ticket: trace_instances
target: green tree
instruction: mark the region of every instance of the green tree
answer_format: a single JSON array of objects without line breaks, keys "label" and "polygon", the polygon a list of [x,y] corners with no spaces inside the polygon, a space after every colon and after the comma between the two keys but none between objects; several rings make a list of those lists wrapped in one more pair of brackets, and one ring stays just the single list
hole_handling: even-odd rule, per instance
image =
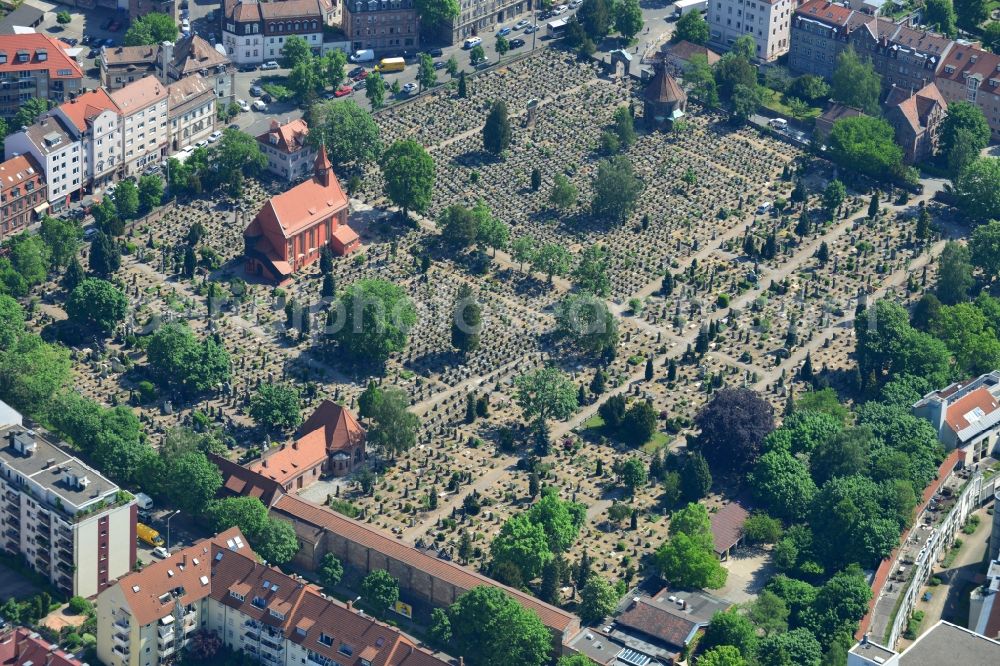
[{"label": "green tree", "polygon": [[888,180],[898,177],[902,172],[902,150],[895,142],[893,127],[879,117],[858,116],[839,120],[835,122],[827,140],[831,158],[845,169],[849,168],[879,180]]},{"label": "green tree", "polygon": [[988,6],[985,0],[955,0],[954,5],[954,11],[957,16],[958,25],[966,30],[975,32],[984,21],[989,17]]},{"label": "green tree", "polygon": [[612,615],[617,605],[619,596],[613,587],[601,576],[594,575],[589,577],[587,584],[580,590],[581,600],[579,608],[580,619],[587,625],[597,622]]},{"label": "green tree", "polygon": [[756,70],[749,60],[739,56],[732,50],[715,64],[714,71],[715,80],[718,86],[718,91],[722,98],[727,101],[731,99],[737,86],[741,85],[752,91],[757,87],[757,79]]},{"label": "green tree", "polygon": [[617,30],[628,43],[642,30],[643,24],[643,20],[642,11],[638,0],[624,0],[615,4],[614,9],[614,23]]},{"label": "green tree", "polygon": [[[457,88],[458,97],[463,99],[467,97],[467,85],[466,76],[464,71],[462,71],[459,76],[458,89]],[[449,61],[449,63],[454,60],[454,55]]]},{"label": "green tree", "polygon": [[749,482],[756,500],[770,513],[787,521],[792,521],[802,519],[818,489],[804,464],[787,451],[776,450],[768,452],[761,456],[754,468]]},{"label": "green tree", "polygon": [[292,560],[300,548],[294,529],[290,523],[273,517],[269,517],[262,530],[254,536],[248,536],[255,551],[267,562],[278,567]]},{"label": "green tree", "polygon": [[353,283],[344,293],[337,302],[338,317],[342,317],[342,322],[338,321],[339,329],[333,333],[333,337],[350,357],[377,364],[384,364],[392,353],[400,351],[405,347],[409,331],[416,324],[416,311],[404,289],[385,280],[365,279]]},{"label": "green tree", "polygon": [[370,103],[373,110],[377,110],[383,108],[386,88],[385,80],[378,71],[372,71],[365,77],[365,93]]},{"label": "green tree", "polygon": [[189,451],[171,457],[164,461],[170,479],[162,485],[162,492],[168,503],[193,516],[200,515],[211,502],[222,485],[222,477],[217,467],[200,451]]},{"label": "green tree", "polygon": [[824,208],[832,218],[843,202],[846,197],[846,189],[844,185],[841,181],[835,179],[830,182],[824,190],[822,199]]},{"label": "green tree", "polygon": [[138,213],[140,204],[139,193],[137,186],[133,181],[125,179],[118,183],[112,196],[113,201],[119,218],[124,221],[134,218]]},{"label": "green tree", "polygon": [[790,612],[787,602],[772,591],[766,589],[761,591],[756,600],[749,606],[748,617],[754,625],[763,631],[766,636],[787,631]]},{"label": "green tree", "polygon": [[826,83],[822,77],[810,74],[804,74],[793,80],[786,94],[790,97],[797,98],[811,104],[823,103],[827,100],[830,94],[830,86]]},{"label": "green tree", "polygon": [[158,45],[166,41],[177,42],[179,31],[176,21],[169,15],[158,12],[150,12],[132,20],[131,24],[124,37],[124,46]]},{"label": "green tree", "polygon": [[[645,486],[648,480],[646,467],[640,459],[636,457],[630,457],[622,462],[620,468],[620,477],[627,494],[630,497],[634,496],[636,489],[640,487]],[[629,416],[626,415],[626,422]]]},{"label": "green tree", "polygon": [[482,327],[481,307],[472,290],[468,284],[463,283],[460,287],[456,297],[451,330],[451,341],[453,346],[466,354],[476,351],[479,347]]},{"label": "green tree", "polygon": [[421,26],[432,27],[438,27],[456,18],[460,15],[460,7],[457,0],[416,0],[414,6],[420,19]]},{"label": "green tree", "polygon": [[509,52],[510,48],[510,44],[508,40],[502,35],[497,35],[495,43],[495,49],[499,57],[501,58]]},{"label": "green tree", "polygon": [[870,59],[862,60],[850,45],[837,56],[836,65],[832,78],[831,93],[834,99],[852,107],[858,108],[870,115],[879,115],[879,101],[881,90],[881,77],[876,73]]},{"label": "green tree", "polygon": [[674,513],[670,526],[670,537],[655,553],[654,560],[664,578],[677,586],[716,589],[724,585],[728,572],[722,567],[714,553],[707,512],[699,504],[689,504],[686,508]]},{"label": "green tree", "polygon": [[597,44],[610,32],[612,8],[606,0],[584,0],[577,12],[576,16],[577,20],[583,28],[585,34]]},{"label": "green tree", "polygon": [[[310,105],[316,97],[323,84],[317,65],[322,63],[314,59],[310,56],[305,59],[295,63],[288,78],[288,86],[293,92],[295,101],[301,105]],[[292,35],[288,40],[301,39]]]},{"label": "green tree", "polygon": [[557,333],[568,341],[581,352],[589,354],[599,354],[609,348],[613,349],[617,345],[618,339],[617,321],[604,301],[588,293],[570,293],[558,302],[555,309],[556,329]]},{"label": "green tree", "polygon": [[967,101],[957,101],[948,105],[948,114],[941,124],[939,134],[939,146],[941,154],[945,156],[954,176],[967,164],[959,155],[969,154],[975,157],[988,145],[991,133],[987,120],[979,107]]},{"label": "green tree", "polygon": [[476,45],[469,51],[470,60],[470,64],[474,67],[486,60],[486,56],[484,48],[480,45]]},{"label": "green tree", "polygon": [[683,498],[690,502],[699,500],[707,495],[712,485],[712,478],[707,461],[699,452],[694,452],[687,457],[684,466],[684,471],[681,477],[681,487]]},{"label": "green tree", "polygon": [[758,662],[763,666],[784,666],[789,663],[804,666],[820,666],[823,655],[821,645],[814,635],[807,628],[798,628],[788,632],[772,634],[761,639],[757,645]]},{"label": "green tree", "polygon": [[377,404],[383,399],[383,392],[377,385],[374,380],[370,380],[366,388],[358,398],[358,413],[361,418],[370,418],[374,415]]},{"label": "green tree", "polygon": [[924,7],[923,20],[929,25],[935,28],[940,32],[950,37],[954,37],[956,33],[956,14],[951,0],[926,0]]},{"label": "green tree", "polygon": [[620,106],[615,111],[613,117],[615,133],[619,140],[622,148],[627,149],[633,145],[636,139],[636,134],[634,126],[634,121],[628,107]]},{"label": "green tree", "polygon": [[141,210],[148,212],[160,205],[164,194],[164,183],[162,178],[157,175],[144,175],[139,178],[138,191],[138,197]]},{"label": "green tree", "polygon": [[[691,86],[691,93],[706,105],[715,106],[719,104],[719,97],[716,80],[706,55],[696,53],[691,56],[683,72],[684,82]],[[700,12],[689,12],[689,16]],[[704,22],[703,18],[699,20]]]},{"label": "green tree", "polygon": [[553,179],[553,186],[550,192],[549,201],[553,206],[562,210],[568,209],[576,203],[578,195],[578,190],[569,180],[564,174],[556,174]]},{"label": "green tree", "polygon": [[943,249],[939,259],[938,279],[936,293],[941,302],[947,304],[959,303],[968,299],[969,291],[975,282],[972,273],[971,254],[967,246],[955,241],[949,241]]},{"label": "green tree", "polygon": [[392,457],[413,447],[416,442],[416,436],[419,425],[419,417],[408,411],[409,397],[402,389],[390,388],[383,391],[381,397],[372,407],[371,417],[373,424],[367,435],[368,443],[388,457]]},{"label": "green tree", "polygon": [[249,538],[261,532],[264,528],[268,519],[267,509],[258,497],[237,496],[210,500],[205,507],[203,517],[215,532],[220,532],[233,526],[237,526]]},{"label": "green tree", "polygon": [[399,598],[399,583],[388,571],[381,569],[375,569],[364,578],[361,585],[361,595],[365,602],[376,609],[379,614],[384,614],[388,608],[394,605]]},{"label": "green tree", "polygon": [[494,103],[483,127],[483,143],[485,150],[495,155],[500,155],[508,148],[511,142],[511,129],[506,104],[502,100]]},{"label": "green tree", "polygon": [[94,236],[91,246],[89,261],[90,270],[95,274],[102,277],[108,277],[120,268],[121,262],[121,254],[118,242],[101,231],[98,231]]},{"label": "green tree", "polygon": [[870,429],[861,427],[847,429],[817,444],[810,457],[810,468],[813,479],[820,485],[835,477],[845,477],[864,472],[869,464],[869,458],[874,441],[873,434]]},{"label": "green tree", "polygon": [[760,106],[762,100],[758,86],[745,86],[741,84],[736,84],[730,97],[731,108],[730,109],[730,120],[737,124],[747,122]]},{"label": "green tree", "polygon": [[334,49],[316,61],[321,71],[322,80],[320,84],[321,88],[329,85],[335,89],[339,87],[345,78],[345,68],[347,61],[347,54],[338,49]]},{"label": "green tree", "polygon": [[108,334],[124,319],[128,311],[128,301],[124,293],[110,282],[95,278],[87,278],[71,292],[66,303],[66,312],[71,321],[95,333]]},{"label": "green tree", "polygon": [[58,390],[69,383],[71,375],[71,364],[68,350],[63,346],[46,344],[37,334],[20,335],[12,347],[0,347],[0,398],[21,412],[32,415],[42,413]]},{"label": "green tree", "polygon": [[592,215],[597,218],[606,218],[613,223],[623,224],[635,207],[639,196],[644,188],[643,182],[637,177],[630,161],[624,156],[618,156],[599,163],[596,175],[593,182],[594,197],[592,203]]},{"label": "green tree", "polygon": [[554,275],[564,275],[570,267],[571,256],[567,250],[561,245],[553,243],[548,243],[532,253],[529,260],[534,270],[545,274],[551,284]]},{"label": "green tree", "polygon": [[827,645],[841,632],[853,633],[859,620],[867,613],[872,592],[861,570],[855,566],[834,574],[818,591],[812,606],[803,612],[803,623],[819,640],[821,644]]},{"label": "green tree", "polygon": [[9,125],[9,127],[14,128],[28,127],[34,124],[42,114],[48,111],[53,105],[48,99],[35,97],[22,102]]},{"label": "green tree", "polygon": [[249,413],[257,424],[268,430],[293,428],[301,423],[300,397],[297,389],[290,385],[266,383],[260,385],[250,400]]},{"label": "green tree", "polygon": [[23,308],[14,298],[0,293],[0,354],[14,346],[25,331],[25,316]]},{"label": "green tree", "polygon": [[453,204],[444,210],[437,222],[438,226],[441,230],[441,236],[453,249],[466,249],[475,243],[479,230],[479,222],[471,209],[457,204]]},{"label": "green tree", "polygon": [[520,376],[515,381],[515,400],[521,408],[525,419],[529,421],[533,421],[540,425],[548,419],[566,419],[575,412],[578,406],[576,386],[565,374],[555,368],[543,368]]},{"label": "green tree", "polygon": [[418,75],[417,79],[421,90],[426,90],[437,84],[437,76],[432,57],[426,53],[422,53],[420,56]]},{"label": "green tree", "polygon": [[608,276],[608,268],[609,262],[607,249],[603,245],[595,244],[585,248],[581,254],[577,266],[573,269],[572,276],[574,280],[580,288],[599,296],[606,296],[610,290],[610,280]]},{"label": "green tree", "polygon": [[554,486],[546,486],[542,491],[542,498],[530,508],[527,514],[529,520],[542,527],[547,537],[549,550],[556,554],[566,552],[576,539],[586,518],[586,507],[581,504],[563,500],[559,498],[558,489]]},{"label": "green tree", "polygon": [[541,666],[549,661],[552,645],[551,635],[536,614],[519,604],[500,588],[482,585],[474,588],[460,597],[448,610],[448,616],[452,630],[452,644],[457,654],[463,655],[471,666],[505,666],[511,664],[522,666]]},{"label": "green tree", "polygon": [[409,211],[423,212],[430,203],[435,177],[434,161],[421,144],[412,140],[400,140],[392,144],[383,155],[381,165],[384,178],[386,195],[397,205],[402,208],[404,217],[408,217]]},{"label": "green tree", "polygon": [[511,254],[512,258],[519,263],[522,272],[524,268],[524,263],[529,262],[533,259],[537,242],[529,236],[521,236],[515,239],[511,247]]},{"label": "green tree", "polygon": [[972,221],[982,223],[992,219],[1000,219],[1000,159],[989,157],[980,157],[968,164],[955,181],[955,191],[957,196],[959,209]]},{"label": "green tree", "polygon": [[700,645],[706,648],[710,648],[723,645],[729,645],[738,648],[741,654],[750,655],[754,654],[757,639],[753,624],[747,616],[738,608],[734,607],[726,611],[719,611],[715,613],[706,629]]},{"label": "green tree", "polygon": [[573,655],[569,655],[560,657],[555,666],[598,666],[590,658],[582,654],[577,654]]},{"label": "green tree", "polygon": [[291,35],[285,39],[281,52],[284,67],[288,69],[292,69],[301,63],[312,60],[312,53],[308,42],[303,38],[296,35]]},{"label": "green tree", "polygon": [[508,519],[501,528],[491,545],[492,566],[495,568],[502,564],[514,564],[528,582],[541,574],[543,568],[553,557],[545,530],[541,524],[533,521],[526,514],[517,514]]},{"label": "green tree", "polygon": [[321,560],[318,571],[322,585],[329,590],[332,589],[338,585],[343,576],[344,570],[343,566],[339,559],[332,553],[326,553]]},{"label": "green tree", "polygon": [[68,11],[62,10],[56,13],[57,23],[61,25],[65,25],[71,23],[72,19],[72,15]]},{"label": "green tree", "polygon": [[332,100],[314,104],[310,111],[310,129],[308,140],[314,146],[324,145],[332,163],[340,165],[356,162],[367,162],[377,159],[382,149],[380,131],[371,114],[357,105],[353,100]]},{"label": "green tree", "polygon": [[748,662],[742,657],[739,648],[729,645],[721,645],[703,653],[697,660],[697,666],[747,666]]},{"label": "green tree", "polygon": [[216,170],[220,182],[226,185],[231,195],[238,196],[242,193],[243,184],[245,176],[253,176],[260,172],[267,164],[267,158],[260,149],[259,144],[255,138],[244,132],[227,127],[214,149],[212,164]]},{"label": "green tree", "polygon": [[50,262],[52,267],[59,268],[67,266],[74,257],[79,249],[83,231],[79,223],[71,219],[57,218],[49,216],[44,216],[40,226],[39,235],[49,249]]},{"label": "green tree", "polygon": [[190,328],[181,324],[167,324],[159,328],[150,338],[147,348],[147,361],[152,374],[162,386],[186,396],[198,395],[216,389],[230,378],[230,361],[228,353],[213,337],[207,337],[199,343]]},{"label": "green tree", "polygon": [[634,447],[639,447],[647,443],[657,431],[657,413],[648,400],[636,400],[626,413],[621,429],[622,436],[626,443]]},{"label": "green tree", "polygon": [[483,201],[479,200],[472,211],[478,223],[477,240],[480,245],[492,249],[495,256],[497,250],[505,249],[509,241],[510,229],[507,224],[503,222],[493,215]]}]

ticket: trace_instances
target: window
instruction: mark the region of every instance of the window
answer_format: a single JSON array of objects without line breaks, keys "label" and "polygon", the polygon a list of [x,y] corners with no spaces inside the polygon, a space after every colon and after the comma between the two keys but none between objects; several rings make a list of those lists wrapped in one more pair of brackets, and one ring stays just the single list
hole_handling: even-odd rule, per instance
[{"label": "window", "polygon": [[[229,593],[231,598],[233,598],[241,602],[245,601],[245,599],[244,595],[238,593],[232,590],[231,589]],[[129,153],[131,156],[131,151]]]},{"label": "window", "polygon": [[353,656],[353,648],[345,643],[341,643],[338,652],[347,656]]},{"label": "window", "polygon": [[317,639],[319,643],[332,648],[333,642],[333,637],[329,636],[325,633],[321,633]]}]

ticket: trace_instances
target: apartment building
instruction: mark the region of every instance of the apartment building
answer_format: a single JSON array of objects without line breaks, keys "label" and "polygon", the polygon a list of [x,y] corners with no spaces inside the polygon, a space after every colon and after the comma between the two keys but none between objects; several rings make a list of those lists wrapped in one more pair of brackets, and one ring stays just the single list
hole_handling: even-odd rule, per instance
[{"label": "apartment building", "polygon": [[217,117],[215,91],[210,80],[195,74],[168,85],[168,143],[170,152],[175,152],[207,138],[215,130]]},{"label": "apartment building", "polygon": [[23,627],[4,627],[0,624],[0,663],[4,666],[87,666],[76,656],[65,652],[56,645],[52,645],[31,629]]},{"label": "apartment building", "polygon": [[790,25],[795,5],[795,0],[709,0],[708,9],[708,19],[710,34],[710,44],[726,50],[739,38],[744,35],[752,36],[756,44],[756,55],[758,60],[765,62],[772,62],[789,51],[790,35]]},{"label": "apartment building", "polygon": [[261,3],[256,0],[227,0],[222,16],[222,42],[229,57],[238,65],[260,63],[281,58],[285,40],[292,35],[305,40],[317,55],[322,51],[324,27],[330,25],[333,17],[333,4],[328,0],[285,0]]},{"label": "apartment building", "polygon": [[258,146],[268,159],[267,169],[279,177],[290,183],[311,173],[316,156],[316,149],[306,143],[309,129],[307,123],[302,119],[295,119],[281,125],[277,119],[272,119],[269,130],[257,137]]},{"label": "apartment building", "polygon": [[7,118],[14,116],[22,104],[29,99],[36,97],[62,102],[81,89],[83,73],[78,63],[66,53],[68,45],[61,41],[40,33],[0,35],[0,116]]},{"label": "apartment building", "polygon": [[828,80],[832,78],[836,65],[837,56],[847,47],[848,26],[859,14],[846,6],[832,3],[827,0],[811,0],[804,4],[794,13],[790,28],[790,42],[788,65],[793,72],[816,75]]},{"label": "apartment building", "polygon": [[371,49],[385,53],[400,53],[405,50],[411,51],[419,47],[419,18],[413,0],[346,0],[342,9],[342,29],[350,42],[352,50]]},{"label": "apartment building", "polygon": [[25,154],[12,157],[0,164],[0,244],[10,236],[23,230],[40,214],[49,206],[46,200],[46,187],[40,168],[31,155]]},{"label": "apartment building", "polygon": [[155,75],[166,85],[196,73],[212,80],[218,97],[228,103],[234,100],[234,83],[235,69],[227,55],[197,35],[179,39],[176,43],[165,42],[159,45],[102,47],[101,64],[101,85],[109,90],[116,90],[149,75]]},{"label": "apartment building", "polygon": [[79,198],[84,182],[83,150],[81,141],[74,126],[55,114],[49,113],[40,118],[35,124],[7,136],[4,141],[5,156],[31,155],[40,167],[46,184],[47,200],[53,211],[57,212],[65,208],[72,198]]},{"label": "apartment building", "polygon": [[233,527],[211,539],[205,540],[124,577],[97,598],[97,655],[106,666],[155,666],[175,660],[197,631],[215,634],[225,645],[262,664],[286,666],[443,666],[452,663],[421,648],[397,630],[324,595],[314,585],[259,562],[237,527]]},{"label": "apartment building", "polygon": [[968,101],[981,109],[991,129],[993,141],[1000,141],[1000,56],[968,45],[955,44],[943,60],[935,78],[935,82],[946,102]]},{"label": "apartment building", "polygon": [[148,76],[111,93],[111,97],[120,110],[122,118],[122,130],[123,178],[139,174],[148,163],[159,163],[166,154],[168,143],[168,90],[155,76]]},{"label": "apartment building", "polygon": [[0,403],[4,424],[0,425],[0,544],[8,553],[22,555],[31,567],[50,580],[55,587],[69,594],[90,597],[96,595],[133,568],[136,561],[136,507],[134,499],[98,472],[23,425],[22,417],[7,405]]},{"label": "apartment building", "polygon": [[995,370],[970,381],[954,383],[938,391],[930,393],[913,405],[913,412],[916,416],[927,419],[938,433],[939,439],[948,450],[957,449],[961,452],[963,464],[970,466],[989,456],[996,455],[1000,441],[1000,371]]},{"label": "apartment building", "polygon": [[78,96],[54,109],[51,113],[60,117],[74,132],[75,137],[80,141],[83,160],[84,187],[92,192],[105,187],[112,182],[116,171],[121,167],[123,160],[121,137],[121,110],[105,90],[99,89]]},{"label": "apartment building", "polygon": [[458,17],[443,25],[438,37],[453,45],[461,42],[469,36],[494,32],[503,23],[511,21],[522,14],[531,12],[533,8],[533,0],[460,0],[460,13]]}]

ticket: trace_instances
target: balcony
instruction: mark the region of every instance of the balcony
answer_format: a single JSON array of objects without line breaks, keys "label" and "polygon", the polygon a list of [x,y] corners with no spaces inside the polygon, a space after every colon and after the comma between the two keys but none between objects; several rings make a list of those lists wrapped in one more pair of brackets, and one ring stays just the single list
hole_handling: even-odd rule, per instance
[{"label": "balcony", "polygon": [[124,620],[119,620],[114,623],[114,627],[116,631],[124,632],[128,632],[130,628],[130,624]]},{"label": "balcony", "polygon": [[129,654],[129,648],[126,646],[120,646],[116,645],[113,649],[113,652],[118,654],[120,656],[127,658]]},{"label": "balcony", "polygon": [[158,649],[157,654],[160,659],[165,659],[173,655],[175,651],[175,649],[172,645],[164,649]]},{"label": "balcony", "polygon": [[127,634],[115,633],[113,636],[113,641],[116,646],[120,646],[124,648],[127,654],[129,643]]},{"label": "balcony", "polygon": [[174,639],[175,633],[173,628],[171,624],[171,626],[162,626],[158,628],[158,634],[160,642],[168,642]]}]

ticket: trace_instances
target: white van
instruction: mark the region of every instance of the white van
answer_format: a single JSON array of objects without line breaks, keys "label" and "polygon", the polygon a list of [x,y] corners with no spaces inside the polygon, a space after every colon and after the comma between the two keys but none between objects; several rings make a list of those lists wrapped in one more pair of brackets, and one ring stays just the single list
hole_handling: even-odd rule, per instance
[{"label": "white van", "polygon": [[140,510],[148,512],[152,509],[154,505],[151,497],[144,493],[140,492],[135,494],[135,498],[137,502],[137,505]]},{"label": "white van", "polygon": [[482,44],[482,39],[478,36],[466,38],[463,45],[463,49],[471,49],[478,45]]},{"label": "white van", "polygon": [[769,125],[773,128],[777,130],[782,131],[786,130],[788,126],[787,120],[783,118],[774,118],[769,121]]}]

